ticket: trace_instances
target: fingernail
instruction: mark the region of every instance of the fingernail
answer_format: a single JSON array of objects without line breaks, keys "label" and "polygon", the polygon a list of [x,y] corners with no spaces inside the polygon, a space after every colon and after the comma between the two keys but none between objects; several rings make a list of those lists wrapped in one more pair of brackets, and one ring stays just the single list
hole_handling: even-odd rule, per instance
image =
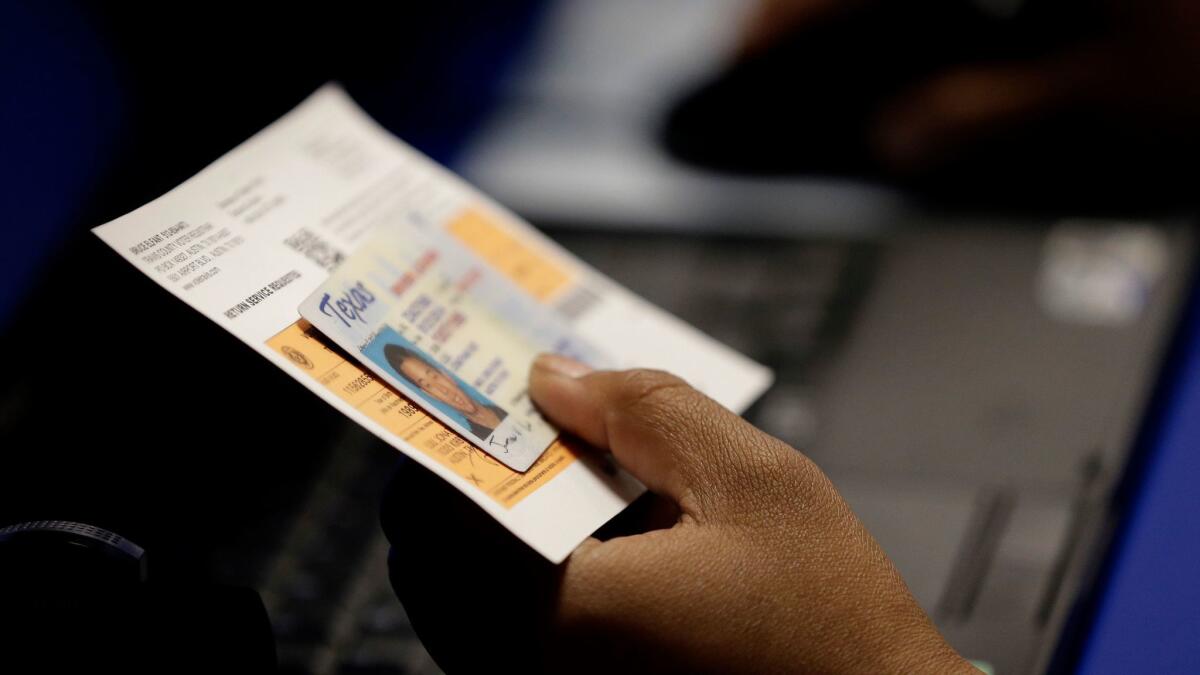
[{"label": "fingernail", "polygon": [[594,370],[585,364],[570,358],[555,354],[540,354],[534,362],[534,368],[543,370],[555,375],[570,378],[578,378],[590,373]]}]

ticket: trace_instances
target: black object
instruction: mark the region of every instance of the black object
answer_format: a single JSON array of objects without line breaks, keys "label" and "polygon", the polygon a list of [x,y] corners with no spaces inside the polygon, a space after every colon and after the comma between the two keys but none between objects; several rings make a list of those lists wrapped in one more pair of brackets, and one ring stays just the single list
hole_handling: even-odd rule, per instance
[{"label": "black object", "polygon": [[1102,29],[1104,19],[1094,6],[1073,2],[1029,2],[1013,17],[998,17],[962,0],[919,0],[912,2],[882,2],[843,12],[804,28],[762,52],[735,63],[686,96],[668,113],[660,132],[663,145],[677,159],[708,170],[747,175],[839,174],[898,183],[938,202],[964,202],[976,205],[1055,207],[1083,204],[1122,208],[1151,201],[1191,199],[1184,166],[1194,154],[1194,148],[1156,143],[1085,106],[1059,110],[1019,127],[971,143],[970,151],[898,172],[874,151],[874,130],[888,106],[901,93],[935,75],[968,66],[1037,61]]},{"label": "black object", "polygon": [[32,588],[30,584],[38,579],[53,580],[57,588],[79,591],[99,585],[133,586],[146,579],[145,551],[139,546],[112,532],[94,526],[68,521],[48,520],[27,522],[0,528],[0,563],[5,571],[0,587],[10,586],[12,592],[29,591],[45,592],[39,588]]},{"label": "black object", "polygon": [[683,100],[672,112],[663,133],[667,148],[683,160],[718,170],[755,174],[821,172],[874,173],[880,171],[869,148],[865,131],[885,101],[937,67],[995,57],[1004,51],[1003,24],[956,0],[921,0],[902,3],[879,3],[866,10],[843,13],[793,35],[757,55],[737,63]]},{"label": "black object", "polygon": [[122,673],[274,672],[275,652],[267,615],[258,594],[254,590],[225,586],[156,584],[149,581],[146,553],[141,547],[115,533],[91,525],[46,519],[0,528],[0,669],[6,672],[67,672],[67,668],[87,668]]}]

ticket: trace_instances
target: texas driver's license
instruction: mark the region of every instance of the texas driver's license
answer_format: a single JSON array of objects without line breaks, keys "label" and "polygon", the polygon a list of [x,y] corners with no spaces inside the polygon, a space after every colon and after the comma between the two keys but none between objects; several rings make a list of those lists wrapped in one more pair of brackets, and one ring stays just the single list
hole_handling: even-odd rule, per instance
[{"label": "texas driver's license", "polygon": [[416,204],[387,226],[380,229],[299,306],[300,314],[346,352],[458,434],[513,470],[525,472],[555,440],[559,432],[539,414],[528,395],[528,373],[539,352],[554,352],[600,368],[614,367],[613,361],[577,335],[561,317],[491,267],[488,262],[429,219]]}]

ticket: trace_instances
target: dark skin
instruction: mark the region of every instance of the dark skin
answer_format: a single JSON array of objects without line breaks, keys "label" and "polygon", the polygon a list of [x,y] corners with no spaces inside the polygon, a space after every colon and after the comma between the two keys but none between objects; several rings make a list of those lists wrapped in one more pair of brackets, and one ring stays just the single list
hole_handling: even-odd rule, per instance
[{"label": "dark skin", "polygon": [[[444,487],[418,477],[419,485],[393,490],[401,501],[385,505],[385,514],[419,507],[440,513],[436,527],[384,516],[390,537],[421,553],[399,561],[393,581],[426,645],[448,672],[477,672],[489,667],[497,653],[523,653],[530,669],[546,672],[803,672],[848,673],[977,672],[947,644],[913,598],[894,567],[818,467],[798,451],[759,430],[674,376],[655,371],[591,372],[576,362],[546,355],[536,362],[530,378],[530,395],[549,419],[601,452],[608,452],[657,496],[637,504],[615,528],[582,544],[560,567],[545,563]],[[472,631],[473,649],[462,649],[462,626],[497,626],[494,608],[461,588],[427,583],[428,574],[462,575],[494,594],[496,570],[502,570],[505,625],[514,627],[501,639],[487,630]],[[476,533],[469,546],[446,530]]]}]

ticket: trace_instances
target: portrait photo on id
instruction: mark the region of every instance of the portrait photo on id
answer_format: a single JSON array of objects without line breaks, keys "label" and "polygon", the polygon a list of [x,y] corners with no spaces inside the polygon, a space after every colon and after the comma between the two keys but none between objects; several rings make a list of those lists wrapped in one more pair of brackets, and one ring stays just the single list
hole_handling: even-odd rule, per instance
[{"label": "portrait photo on id", "polygon": [[474,388],[436,363],[429,355],[390,327],[384,327],[376,338],[363,349],[364,355],[414,388],[417,394],[446,414],[456,419],[480,439],[487,439],[508,415],[506,411]]}]

